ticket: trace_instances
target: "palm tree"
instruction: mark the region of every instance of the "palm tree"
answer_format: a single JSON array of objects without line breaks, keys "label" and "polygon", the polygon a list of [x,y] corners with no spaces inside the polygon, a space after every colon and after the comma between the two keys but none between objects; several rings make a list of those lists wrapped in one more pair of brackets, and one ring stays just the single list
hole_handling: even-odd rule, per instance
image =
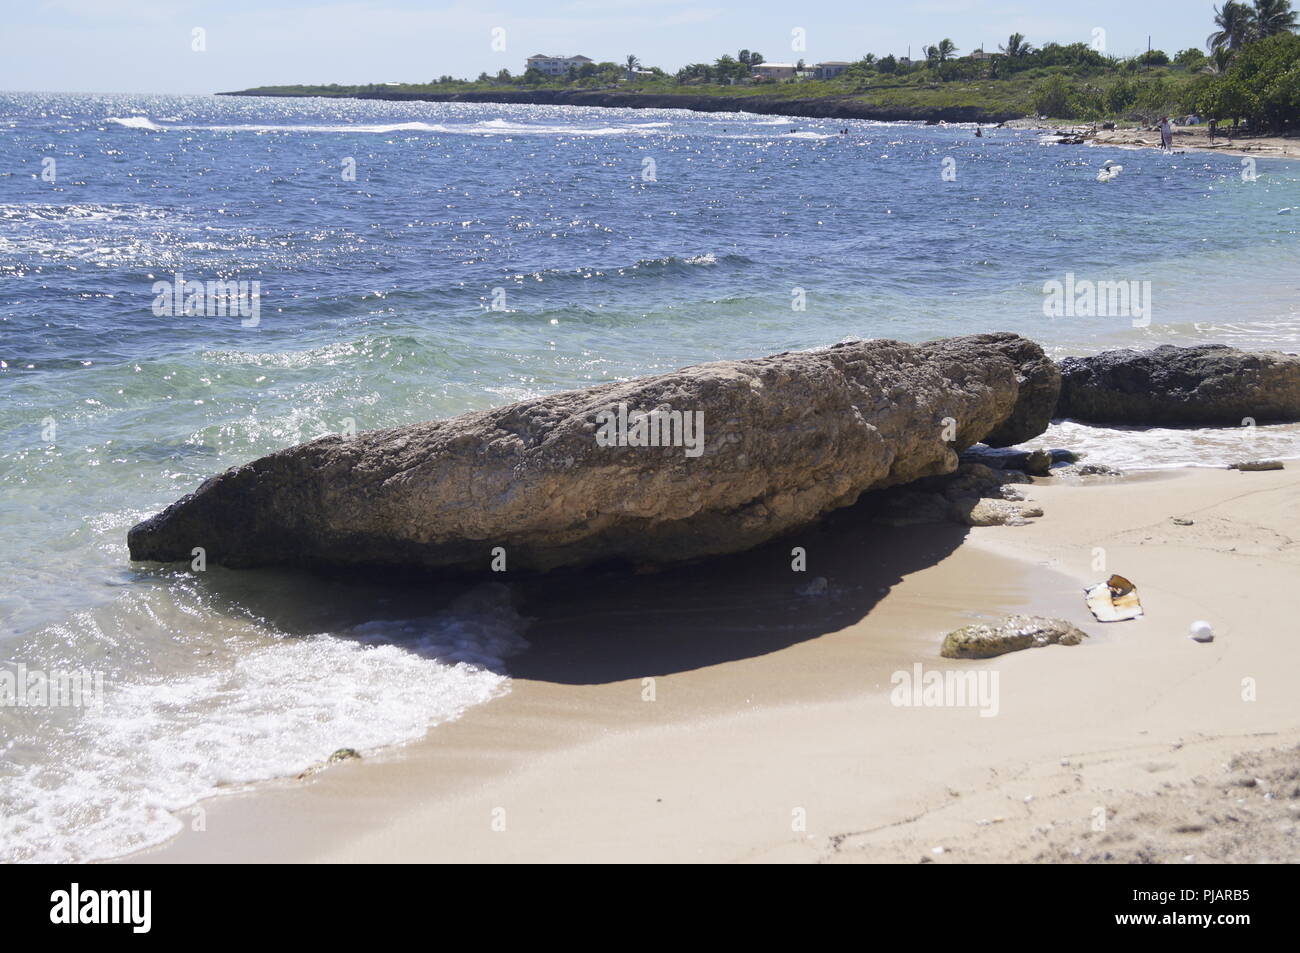
[{"label": "palm tree", "polygon": [[1255,12],[1243,2],[1236,0],[1227,0],[1221,8],[1215,8],[1215,24],[1220,28],[1207,38],[1207,45],[1212,52],[1224,48],[1235,50],[1251,39],[1254,33],[1255,23]]},{"label": "palm tree", "polygon": [[1013,33],[1009,38],[1006,45],[1000,47],[1001,51],[1009,57],[1018,58],[1025,56],[1032,52],[1032,47],[1026,42],[1023,34],[1019,33]]},{"label": "palm tree", "polygon": [[1297,14],[1291,7],[1291,0],[1254,0],[1253,20],[1255,33],[1260,37],[1266,37],[1292,31],[1297,28]]},{"label": "palm tree", "polygon": [[1203,72],[1215,75],[1221,75],[1227,72],[1233,57],[1232,51],[1226,47],[1222,47],[1213,51],[1208,60]]},{"label": "palm tree", "polygon": [[628,72],[631,72],[638,69],[641,65],[637,55],[629,54],[626,59],[626,68]]},{"label": "palm tree", "polygon": [[958,50],[950,39],[945,38],[940,43],[937,50],[939,62],[942,63],[953,58]]}]

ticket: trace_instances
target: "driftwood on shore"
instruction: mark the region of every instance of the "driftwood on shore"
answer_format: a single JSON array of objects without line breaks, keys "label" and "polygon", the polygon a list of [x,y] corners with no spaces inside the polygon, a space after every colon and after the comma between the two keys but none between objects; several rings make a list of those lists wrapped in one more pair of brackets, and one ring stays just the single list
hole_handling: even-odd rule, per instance
[{"label": "driftwood on shore", "polygon": [[209,562],[234,567],[289,565],[324,567],[371,566],[486,571],[498,560],[511,570],[543,570],[615,560],[662,563],[745,550],[855,502],[863,492],[955,470],[959,451],[981,441],[1001,447],[1030,439],[1045,430],[1058,400],[1059,372],[1037,344],[1010,333],[958,337],[917,345],[885,340],[847,343],[824,350],[699,365],[668,374],[563,393],[446,420],[312,441],[228,470],[128,533],[133,560],[184,561],[200,546]]}]

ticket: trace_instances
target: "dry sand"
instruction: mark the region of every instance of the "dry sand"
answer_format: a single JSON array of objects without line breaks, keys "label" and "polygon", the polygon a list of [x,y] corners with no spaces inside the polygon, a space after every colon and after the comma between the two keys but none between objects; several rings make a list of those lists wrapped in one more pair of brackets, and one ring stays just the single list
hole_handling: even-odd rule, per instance
[{"label": "dry sand", "polygon": [[[1174,126],[1174,149],[1179,150],[1202,150],[1242,156],[1300,158],[1300,138],[1262,135],[1231,135],[1231,124],[1220,123],[1214,141],[1210,141],[1208,125],[1188,126]],[[1046,124],[1040,120],[1013,121],[1006,125],[1018,128],[1041,128],[1050,133],[1081,135],[1091,144],[1160,149],[1160,134],[1158,130],[1138,127],[1123,127],[1107,130],[1095,124]]]},{"label": "dry sand", "polygon": [[[1174,149],[1210,150],[1227,154],[1266,157],[1300,158],[1300,139],[1291,137],[1265,136],[1229,136],[1230,125],[1221,124],[1214,141],[1210,142],[1208,126],[1174,127]],[[1139,146],[1160,148],[1160,132],[1137,129],[1124,129],[1104,130],[1098,129],[1089,136],[1097,144]]]},{"label": "dry sand", "polygon": [[[1046,516],[1021,527],[882,529],[855,507],[807,534],[708,567],[563,583],[530,605],[532,650],[512,660],[513,691],[410,745],[329,767],[308,777],[205,803],[204,827],[133,858],[144,861],[1129,861],[1299,860],[1300,654],[1300,468],[1279,471],[1184,470],[1081,485],[1042,480],[1029,491]],[[1022,609],[1067,618],[1091,634],[1079,647],[1049,646],[982,661],[948,661],[937,656],[942,634],[956,626]],[[997,673],[997,714],[986,718],[975,707],[904,707],[891,704],[891,675],[923,670]],[[1137,584],[1147,615],[1133,622],[1096,624],[1083,606],[1082,586],[1120,571]],[[1204,645],[1186,637],[1196,619],[1211,621],[1218,638]],[[808,573],[790,571],[792,546],[807,548]],[[829,580],[825,595],[797,594],[816,576]]]}]

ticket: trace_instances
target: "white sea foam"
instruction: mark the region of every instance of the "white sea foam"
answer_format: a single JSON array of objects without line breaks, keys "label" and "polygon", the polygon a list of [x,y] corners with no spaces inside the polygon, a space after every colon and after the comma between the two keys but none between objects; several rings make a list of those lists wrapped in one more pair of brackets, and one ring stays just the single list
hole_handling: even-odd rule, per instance
[{"label": "white sea foam", "polygon": [[445,133],[464,131],[464,127],[459,128],[439,123],[411,122],[368,124],[275,124],[263,123],[220,125],[185,125],[172,128],[188,131],[272,133],[339,133],[362,134],[387,134],[399,132],[422,132]]},{"label": "white sea foam", "polygon": [[607,136],[612,135],[631,135],[649,127],[636,125],[587,127],[564,124],[550,124],[512,123],[499,119],[495,119],[455,128],[451,131],[472,134],[547,135]]},{"label": "white sea foam", "polygon": [[117,124],[127,128],[138,129],[148,131],[162,131],[163,127],[159,126],[145,116],[132,116],[128,117],[108,117],[105,122]]},{"label": "white sea foam", "polygon": [[1087,462],[1104,464],[1124,470],[1163,469],[1196,466],[1223,466],[1244,460],[1300,458],[1300,424],[1259,425],[1254,427],[1182,428],[1103,426],[1066,420],[1054,422],[1043,435],[1026,444],[1025,448],[1066,448],[1082,454]]},{"label": "white sea foam", "polygon": [[180,125],[160,127],[145,117],[132,117],[125,119],[112,118],[108,120],[127,127],[155,131],[167,129],[183,131],[273,133],[352,134],[388,134],[405,132],[465,135],[502,135],[601,136],[649,134],[670,123],[648,123],[619,126],[589,126],[549,123],[514,123],[499,119],[460,124],[432,123],[417,121],[390,123],[275,124],[263,123],[220,125]]},{"label": "white sea foam", "polygon": [[247,789],[254,782],[297,775],[344,746],[367,752],[420,738],[430,726],[453,719],[509,689],[502,660],[527,646],[521,635],[527,623],[511,608],[505,586],[490,583],[468,593],[443,613],[423,619],[368,623],[339,632],[302,637],[278,636],[251,650],[242,647],[199,671],[108,684],[103,709],[91,708],[53,734],[43,728],[39,750],[0,752],[0,861],[68,862],[114,857],[165,841],[200,815],[187,809],[203,798]]}]

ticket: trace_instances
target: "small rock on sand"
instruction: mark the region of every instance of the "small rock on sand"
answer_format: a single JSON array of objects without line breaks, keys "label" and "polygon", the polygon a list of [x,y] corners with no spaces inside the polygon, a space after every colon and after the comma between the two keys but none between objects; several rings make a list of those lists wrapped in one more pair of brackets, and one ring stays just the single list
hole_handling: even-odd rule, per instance
[{"label": "small rock on sand", "polygon": [[971,526],[1024,525],[1028,518],[1040,517],[1044,515],[1043,510],[1039,506],[1016,501],[980,498],[975,500],[969,508],[961,507],[961,512],[964,522]]},{"label": "small rock on sand", "polygon": [[1039,449],[1030,452],[1025,463],[1025,470],[1032,475],[1039,476],[1050,476],[1053,460],[1052,452]]},{"label": "small rock on sand", "polygon": [[1229,468],[1245,472],[1278,470],[1284,469],[1283,461],[1273,460],[1259,460],[1240,462],[1231,464]]},{"label": "small rock on sand", "polygon": [[993,657],[1022,649],[1057,644],[1070,646],[1079,644],[1086,637],[1086,633],[1064,620],[1025,615],[1013,615],[993,624],[968,625],[948,633],[943,642],[940,654],[946,658],[980,659]]}]

